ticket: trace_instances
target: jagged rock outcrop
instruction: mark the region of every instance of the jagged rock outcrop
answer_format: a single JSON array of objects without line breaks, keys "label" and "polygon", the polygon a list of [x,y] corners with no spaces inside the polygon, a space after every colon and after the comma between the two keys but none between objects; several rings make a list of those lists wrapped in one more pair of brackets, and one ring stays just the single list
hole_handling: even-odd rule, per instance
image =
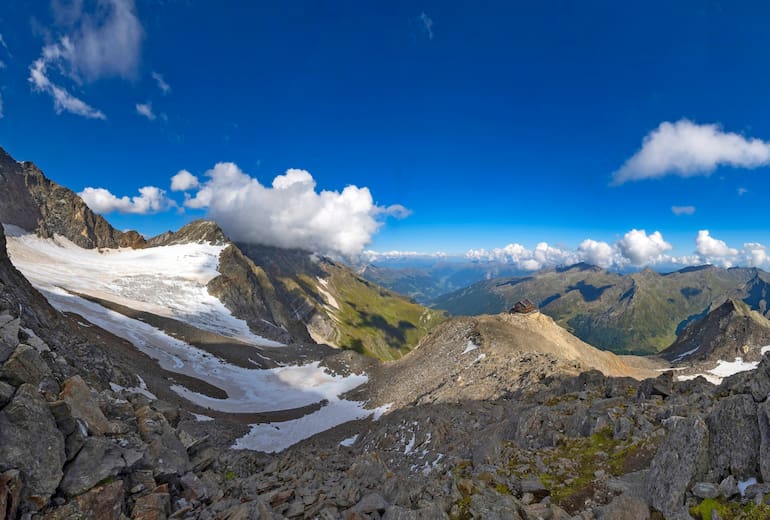
[{"label": "jagged rock outcrop", "polygon": [[175,232],[169,231],[148,239],[146,243],[147,247],[166,246],[170,245],[196,243],[209,243],[215,245],[224,245],[230,243],[229,239],[222,230],[214,221],[201,219],[187,224]]},{"label": "jagged rock outcrop", "polygon": [[146,241],[135,231],[123,232],[116,230],[101,216],[94,213],[76,193],[50,180],[32,162],[18,162],[0,147],[0,193],[4,194],[0,201],[0,222],[18,226],[28,231],[36,232],[43,237],[62,235],[81,247],[92,248],[143,247]]},{"label": "jagged rock outcrop", "polygon": [[661,357],[674,361],[702,361],[731,360],[737,357],[750,361],[760,360],[761,354],[761,347],[770,345],[770,321],[758,312],[751,310],[744,302],[729,299],[702,318],[691,323],[682,331],[675,342],[661,353]]}]

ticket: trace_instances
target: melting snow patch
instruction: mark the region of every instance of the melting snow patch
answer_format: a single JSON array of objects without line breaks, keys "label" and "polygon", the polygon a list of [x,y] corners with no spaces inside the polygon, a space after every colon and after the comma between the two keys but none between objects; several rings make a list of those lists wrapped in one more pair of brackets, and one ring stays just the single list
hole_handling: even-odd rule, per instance
[{"label": "melting snow patch", "polygon": [[203,414],[191,413],[195,417],[196,421],[203,422],[213,421],[215,419],[211,417]]},{"label": "melting snow patch", "polygon": [[351,437],[345,439],[340,442],[339,445],[345,447],[350,447],[354,445],[360,435],[356,434]]},{"label": "melting snow patch", "polygon": [[745,496],[745,492],[748,487],[754,484],[757,484],[757,479],[753,477],[750,478],[744,481],[739,481],[738,484],[738,489],[742,497]]},{"label": "melting snow patch", "polygon": [[694,379],[701,375],[714,385],[719,385],[722,381],[725,378],[738,373],[756,369],[759,362],[744,362],[741,357],[736,357],[734,361],[729,361],[719,360],[716,367],[708,371],[704,374],[697,374],[678,376],[677,381],[685,381]]},{"label": "melting snow patch", "polygon": [[763,356],[768,352],[770,352],[770,345],[766,346],[761,347],[760,352]]},{"label": "melting snow patch", "polygon": [[701,346],[698,346],[693,349],[683,353],[676,357],[673,361],[676,362],[680,361],[686,357],[691,355],[695,353],[700,347]]},{"label": "melting snow patch", "polygon": [[410,454],[414,448],[416,440],[416,436],[413,432],[412,435],[411,439],[408,443],[405,448],[404,453],[406,455]]},{"label": "melting snow patch", "polygon": [[139,381],[139,386],[135,387],[124,387],[113,382],[109,383],[111,389],[115,392],[126,391],[133,394],[140,394],[145,396],[153,400],[158,400],[157,396],[148,390],[147,385],[141,377],[137,375],[136,377]]},{"label": "melting snow patch", "polygon": [[476,350],[480,347],[471,341],[473,340],[468,340],[465,348],[461,354],[463,355],[472,351]]},{"label": "melting snow patch", "polygon": [[232,447],[236,449],[247,449],[271,453],[280,452],[295,444],[316,434],[327,430],[343,423],[364,418],[372,414],[372,410],[365,410],[360,403],[343,400],[337,400],[315,412],[294,420],[280,422],[251,425],[251,431],[243,437],[239,438]]},{"label": "melting snow patch", "polygon": [[742,372],[755,369],[759,364],[756,362],[744,362],[741,357],[736,357],[733,362],[719,360],[717,366],[708,372],[718,377],[723,378]]}]

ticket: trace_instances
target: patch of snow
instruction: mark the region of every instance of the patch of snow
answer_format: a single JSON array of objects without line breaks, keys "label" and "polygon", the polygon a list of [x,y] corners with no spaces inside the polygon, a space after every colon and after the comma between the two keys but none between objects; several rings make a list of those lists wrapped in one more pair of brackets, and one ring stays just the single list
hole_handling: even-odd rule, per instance
[{"label": "patch of snow", "polygon": [[364,418],[373,414],[371,410],[364,409],[360,403],[344,400],[336,400],[317,411],[294,420],[272,423],[254,424],[246,435],[236,440],[233,449],[247,449],[271,453],[280,452],[295,444],[316,434],[327,430],[343,423]]},{"label": "patch of snow", "polygon": [[389,403],[379,407],[373,409],[372,421],[377,421],[386,413],[393,407],[393,403]]},{"label": "patch of snow", "polygon": [[754,477],[752,477],[748,479],[743,481],[739,481],[738,484],[738,489],[742,498],[745,496],[745,492],[748,487],[754,484],[757,484],[757,479]]},{"label": "patch of snow", "polygon": [[283,346],[252,333],[245,321],[235,318],[221,301],[208,293],[207,283],[218,276],[219,257],[226,245],[199,244],[183,244],[142,249],[83,249],[65,238],[44,239],[16,228],[9,233],[8,249],[12,262],[37,289],[50,291],[55,288],[61,288],[114,302],[141,311],[179,320],[201,329],[262,346]]},{"label": "patch of snow", "polygon": [[469,339],[465,348],[462,352],[461,355],[463,355],[472,351],[476,350],[480,347],[474,343],[473,342],[473,341]]},{"label": "patch of snow", "polygon": [[[332,296],[330,292],[324,288],[328,288],[328,281],[319,277],[316,278],[320,285],[316,287],[329,305],[338,310],[340,310],[340,307],[336,299]],[[323,289],[321,285],[324,287]]]},{"label": "patch of snow", "polygon": [[683,353],[676,357],[672,362],[676,362],[680,361],[686,357],[691,355],[698,351],[700,347],[701,346],[698,346],[693,349]]},{"label": "patch of snow", "polygon": [[412,436],[410,440],[407,444],[404,450],[404,454],[407,455],[411,453],[414,448],[416,440],[416,437],[414,433],[412,433]]},{"label": "patch of snow", "polygon": [[203,414],[192,413],[192,414],[198,422],[207,422],[212,421],[215,419],[211,417]]},{"label": "patch of snow", "polygon": [[685,381],[694,379],[699,376],[703,376],[710,382],[716,385],[720,384],[724,378],[742,372],[753,370],[757,368],[759,362],[744,362],[741,357],[736,357],[734,361],[730,361],[718,360],[717,366],[705,373],[694,374],[690,375],[677,376],[677,381]]},{"label": "patch of snow", "polygon": [[353,446],[357,440],[360,434],[356,434],[351,437],[347,438],[343,440],[339,443],[340,446],[349,447]]},{"label": "patch of snow", "polygon": [[141,378],[142,377],[137,376],[140,381],[140,385],[136,387],[124,387],[113,382],[110,382],[109,385],[113,392],[126,391],[133,394],[140,394],[145,396],[153,400],[158,400],[157,396],[148,390],[147,386]]},{"label": "patch of snow", "polygon": [[755,369],[758,365],[758,362],[744,362],[741,357],[736,357],[733,362],[719,360],[716,367],[708,372],[718,377],[723,378],[742,372]]},{"label": "patch of snow", "polygon": [[770,352],[770,345],[766,346],[761,347],[760,352],[763,357],[766,353]]},{"label": "patch of snow", "polygon": [[700,373],[696,374],[677,376],[676,381],[684,381],[693,380],[700,376],[704,377],[707,381],[715,385],[720,385],[722,378],[709,374]]}]

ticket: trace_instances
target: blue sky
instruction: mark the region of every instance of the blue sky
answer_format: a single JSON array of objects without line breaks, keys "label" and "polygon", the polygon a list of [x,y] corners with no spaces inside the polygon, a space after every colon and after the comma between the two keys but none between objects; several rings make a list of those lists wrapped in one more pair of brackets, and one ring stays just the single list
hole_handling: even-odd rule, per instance
[{"label": "blue sky", "polygon": [[[663,265],[707,261],[732,265],[753,262],[768,267],[758,245],[770,244],[766,213],[770,157],[770,30],[770,5],[764,2],[476,2],[188,2],[137,0],[13,2],[0,8],[0,98],[0,144],[18,159],[32,159],[53,179],[77,191],[103,187],[94,202],[116,226],[154,234],[207,214],[224,221],[237,237],[351,253],[361,249],[463,253],[528,262],[540,242],[546,242],[566,259],[594,259],[601,262]],[[186,195],[170,190],[171,177],[186,169],[199,183]],[[135,205],[129,200],[145,185],[162,189]],[[276,175],[292,189],[269,189]],[[507,244],[522,244],[528,253],[505,252]],[[347,185],[369,189],[342,196]],[[237,169],[215,168],[217,163],[235,163]],[[655,146],[642,150],[644,136]]]}]

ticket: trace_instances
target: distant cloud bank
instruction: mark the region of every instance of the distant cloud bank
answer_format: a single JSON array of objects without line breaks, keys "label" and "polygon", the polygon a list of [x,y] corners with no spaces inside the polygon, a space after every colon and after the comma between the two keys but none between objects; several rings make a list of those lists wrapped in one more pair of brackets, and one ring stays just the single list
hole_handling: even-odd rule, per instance
[{"label": "distant cloud bank", "polygon": [[770,258],[767,253],[767,247],[758,243],[745,243],[741,249],[731,247],[724,241],[713,237],[708,230],[700,230],[695,239],[695,249],[693,254],[684,256],[673,256],[667,253],[673,248],[658,231],[649,234],[644,230],[633,229],[613,244],[586,238],[576,249],[565,249],[552,246],[545,242],[538,243],[533,250],[515,242],[492,250],[481,249],[469,250],[465,255],[468,260],[501,262],[512,265],[523,271],[536,271],[544,268],[564,266],[582,262],[606,268],[624,269],[631,267],[656,266],[681,266],[710,264],[726,267],[740,266],[763,267],[770,267]]},{"label": "distant cloud bank", "polygon": [[617,185],[636,180],[659,178],[669,175],[688,177],[711,174],[718,166],[754,168],[770,164],[770,143],[756,138],[747,138],[739,134],[725,132],[716,124],[697,124],[683,118],[675,123],[663,122],[654,130],[644,137],[641,149],[625,162],[622,167],[613,174],[613,184]]}]

